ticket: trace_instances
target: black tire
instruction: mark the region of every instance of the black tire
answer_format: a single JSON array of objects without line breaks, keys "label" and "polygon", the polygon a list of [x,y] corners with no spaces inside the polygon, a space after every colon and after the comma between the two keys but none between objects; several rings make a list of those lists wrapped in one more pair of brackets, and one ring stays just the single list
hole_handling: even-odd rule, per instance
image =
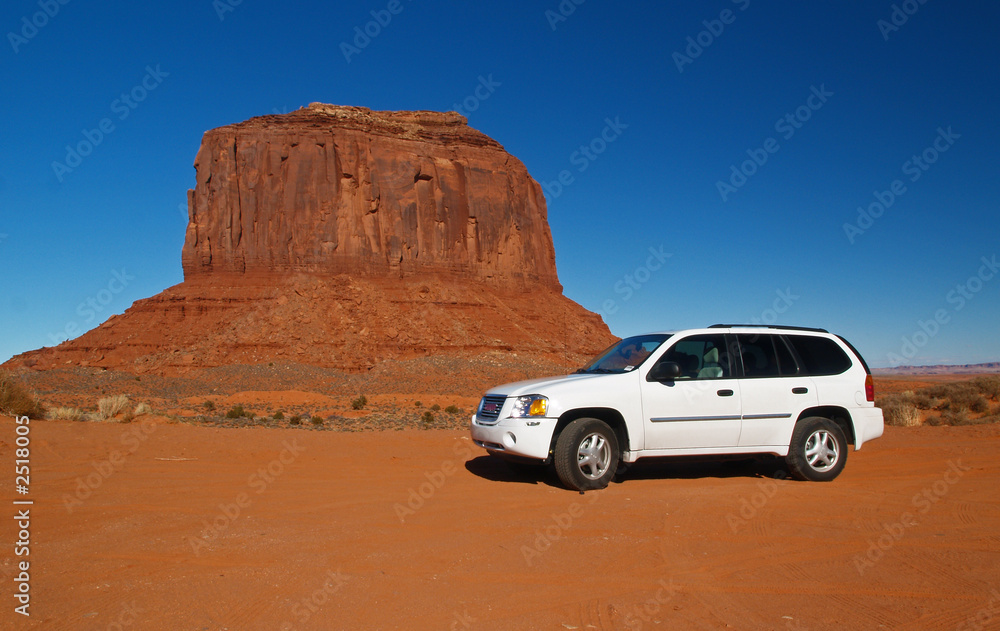
[{"label": "black tire", "polygon": [[592,418],[581,418],[573,421],[563,429],[556,441],[553,458],[556,471],[562,483],[571,489],[579,491],[602,489],[608,485],[617,471],[620,456],[617,438],[613,430],[605,422]]},{"label": "black tire", "polygon": [[800,480],[824,482],[834,480],[840,473],[846,464],[848,449],[847,441],[843,431],[834,421],[820,417],[809,417],[798,422],[793,430],[786,462],[793,477]]}]

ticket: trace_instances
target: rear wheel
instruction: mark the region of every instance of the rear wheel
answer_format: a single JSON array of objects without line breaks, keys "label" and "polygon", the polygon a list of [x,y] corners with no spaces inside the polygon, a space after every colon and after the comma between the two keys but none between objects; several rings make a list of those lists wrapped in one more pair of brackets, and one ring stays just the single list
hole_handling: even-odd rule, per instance
[{"label": "rear wheel", "polygon": [[575,420],[565,427],[557,439],[553,456],[556,471],[561,481],[569,488],[580,491],[592,490],[606,488],[617,470],[619,459],[619,451],[617,438],[613,430],[604,422],[594,418],[581,418]]},{"label": "rear wheel", "polygon": [[813,481],[830,481],[837,477],[845,466],[847,457],[847,442],[843,430],[833,421],[820,417],[809,417],[798,422],[794,428],[786,461],[792,474],[795,479]]}]

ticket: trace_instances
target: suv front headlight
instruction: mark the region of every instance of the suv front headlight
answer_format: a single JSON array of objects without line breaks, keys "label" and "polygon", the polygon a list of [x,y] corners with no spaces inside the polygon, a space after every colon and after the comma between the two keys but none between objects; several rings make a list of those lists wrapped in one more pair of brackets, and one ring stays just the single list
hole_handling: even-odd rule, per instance
[{"label": "suv front headlight", "polygon": [[527,395],[518,397],[514,401],[511,416],[516,418],[535,417],[542,417],[546,416],[548,409],[548,398],[540,395]]}]

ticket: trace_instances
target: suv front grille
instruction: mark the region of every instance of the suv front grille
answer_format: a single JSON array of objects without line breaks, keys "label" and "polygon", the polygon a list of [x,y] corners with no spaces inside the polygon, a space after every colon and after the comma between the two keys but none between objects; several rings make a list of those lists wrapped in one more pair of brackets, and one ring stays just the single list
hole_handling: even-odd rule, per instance
[{"label": "suv front grille", "polygon": [[505,395],[488,395],[483,397],[477,412],[477,419],[481,422],[492,423],[496,422],[506,399]]}]

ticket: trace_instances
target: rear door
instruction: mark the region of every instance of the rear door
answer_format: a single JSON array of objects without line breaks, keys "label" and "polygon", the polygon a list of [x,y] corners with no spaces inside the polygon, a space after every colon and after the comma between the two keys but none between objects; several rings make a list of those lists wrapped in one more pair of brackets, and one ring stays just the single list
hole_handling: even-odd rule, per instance
[{"label": "rear door", "polygon": [[739,357],[743,372],[741,383],[742,417],[743,421],[739,446],[784,446],[788,444],[794,424],[801,409],[817,404],[818,398],[814,382],[799,365],[782,336],[762,333],[736,334],[739,347]]}]

